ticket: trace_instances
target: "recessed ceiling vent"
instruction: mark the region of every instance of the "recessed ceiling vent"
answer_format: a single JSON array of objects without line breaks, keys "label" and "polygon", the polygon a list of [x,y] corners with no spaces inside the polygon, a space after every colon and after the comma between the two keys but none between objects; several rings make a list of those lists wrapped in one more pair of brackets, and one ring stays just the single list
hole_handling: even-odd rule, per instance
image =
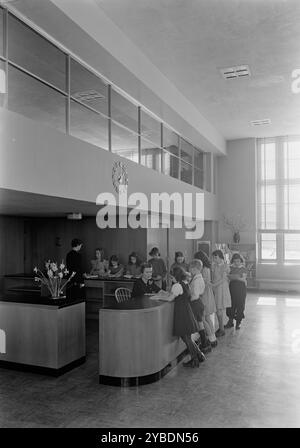
[{"label": "recessed ceiling vent", "polygon": [[247,77],[251,76],[250,70],[248,65],[239,65],[241,66],[236,66],[220,69],[221,74],[224,79],[235,79],[243,77]]},{"label": "recessed ceiling vent", "polygon": [[91,101],[97,99],[105,99],[105,96],[104,96],[100,93],[94,90],[90,90],[86,91],[78,92],[72,95],[72,96],[80,101]]},{"label": "recessed ceiling vent", "polygon": [[271,120],[269,119],[264,119],[262,120],[255,120],[251,121],[251,125],[254,126],[267,125],[271,124]]},{"label": "recessed ceiling vent", "polygon": [[67,215],[67,219],[72,220],[81,220],[82,218],[82,214],[80,213],[68,213]]}]

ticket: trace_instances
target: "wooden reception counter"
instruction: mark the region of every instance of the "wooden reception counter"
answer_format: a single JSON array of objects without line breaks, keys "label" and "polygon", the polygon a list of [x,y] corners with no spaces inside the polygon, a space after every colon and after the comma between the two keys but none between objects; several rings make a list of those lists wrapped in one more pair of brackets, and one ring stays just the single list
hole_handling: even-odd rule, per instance
[{"label": "wooden reception counter", "polygon": [[28,370],[57,376],[84,362],[86,353],[85,334],[85,302],[80,299],[72,300],[68,299],[49,299],[37,296],[20,295],[16,297],[0,297],[0,330],[1,334],[0,367],[12,368],[20,370]]},{"label": "wooden reception counter", "polygon": [[174,303],[151,299],[146,296],[125,302],[108,305],[99,310],[99,383],[123,386],[134,386],[157,381],[170,371],[184,355],[185,346],[181,340],[173,336],[173,321]]}]

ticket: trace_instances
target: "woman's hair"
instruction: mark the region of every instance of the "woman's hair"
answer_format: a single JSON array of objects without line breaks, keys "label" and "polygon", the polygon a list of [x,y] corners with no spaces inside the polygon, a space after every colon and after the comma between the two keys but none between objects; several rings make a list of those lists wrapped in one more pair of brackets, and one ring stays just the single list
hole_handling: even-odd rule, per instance
[{"label": "woman's hair", "polygon": [[179,266],[177,267],[175,267],[173,271],[173,275],[178,283],[179,282],[180,282],[187,279],[188,275],[186,271],[185,271]]},{"label": "woman's hair", "polygon": [[182,252],[180,251],[176,251],[175,254],[175,262],[177,262],[177,258],[179,257],[183,257],[184,258],[184,262],[185,262],[185,258]]},{"label": "woman's hair", "polygon": [[82,240],[81,240],[77,238],[76,238],[72,240],[71,245],[72,248],[76,247],[82,244],[83,244]]},{"label": "woman's hair", "polygon": [[145,262],[141,264],[141,272],[143,273],[146,268],[151,268],[152,270],[152,264],[147,262]]},{"label": "woman's hair", "polygon": [[130,265],[132,264],[131,260],[131,256],[132,257],[136,258],[136,265],[139,266],[140,266],[141,263],[138,257],[136,252],[133,252],[129,255],[128,260],[128,264]]},{"label": "woman's hair", "polygon": [[214,251],[213,251],[212,255],[215,256],[220,256],[218,257],[224,260],[224,255],[222,251],[220,250],[216,250]]},{"label": "woman's hair", "polygon": [[153,247],[149,253],[149,254],[151,257],[156,255],[160,256],[159,249],[157,247]]},{"label": "woman's hair", "polygon": [[101,256],[101,261],[105,260],[104,259],[104,249],[102,248],[96,248],[95,250],[95,254],[98,250],[100,252]]},{"label": "woman's hair", "polygon": [[195,260],[192,260],[189,266],[189,268],[195,268],[199,270],[200,272],[202,269],[203,265],[202,261],[198,259],[193,259]]},{"label": "woman's hair", "polygon": [[234,260],[238,259],[242,262],[240,263],[244,263],[244,259],[243,258],[239,253],[235,253],[235,255],[234,253],[231,259],[231,262],[232,264]]},{"label": "woman's hair", "polygon": [[204,251],[200,250],[194,254],[194,259],[197,259],[201,261],[204,267],[209,268],[211,268],[211,263],[207,255]]},{"label": "woman's hair", "polygon": [[110,257],[109,264],[110,265],[111,265],[113,261],[119,262],[119,259],[117,255],[113,255]]}]

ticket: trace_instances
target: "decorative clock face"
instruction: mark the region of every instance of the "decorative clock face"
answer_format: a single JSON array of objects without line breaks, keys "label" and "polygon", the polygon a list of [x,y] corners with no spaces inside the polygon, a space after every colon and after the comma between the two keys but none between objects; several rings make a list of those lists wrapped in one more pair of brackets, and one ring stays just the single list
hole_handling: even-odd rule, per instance
[{"label": "decorative clock face", "polygon": [[114,188],[117,193],[119,193],[123,191],[127,188],[128,184],[128,175],[126,167],[124,163],[119,161],[118,161],[114,163],[112,171],[112,181]]}]

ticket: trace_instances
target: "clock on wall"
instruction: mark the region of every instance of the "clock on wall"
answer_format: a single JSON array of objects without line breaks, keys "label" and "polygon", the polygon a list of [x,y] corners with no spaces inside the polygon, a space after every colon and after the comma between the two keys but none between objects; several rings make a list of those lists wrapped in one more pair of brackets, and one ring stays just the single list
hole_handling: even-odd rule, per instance
[{"label": "clock on wall", "polygon": [[117,193],[119,193],[123,191],[127,188],[128,184],[128,174],[127,169],[124,163],[120,161],[116,161],[113,165],[112,172],[112,181],[114,188]]}]

